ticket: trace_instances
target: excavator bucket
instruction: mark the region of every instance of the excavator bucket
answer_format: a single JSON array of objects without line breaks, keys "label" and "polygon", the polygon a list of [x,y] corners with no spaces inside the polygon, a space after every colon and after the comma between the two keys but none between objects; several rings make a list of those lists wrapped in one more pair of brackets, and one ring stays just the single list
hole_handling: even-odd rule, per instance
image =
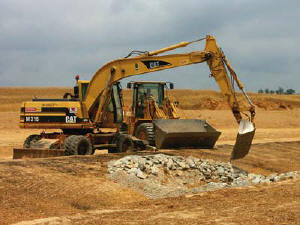
[{"label": "excavator bucket", "polygon": [[246,120],[242,119],[239,125],[239,129],[235,145],[234,144],[233,150],[231,154],[231,159],[229,160],[240,159],[246,156],[248,153],[250,149],[255,132],[255,128],[253,123],[248,120]]},{"label": "excavator bucket", "polygon": [[156,147],[160,149],[177,148],[205,148],[209,149],[213,148],[221,133],[215,129],[204,120],[192,119],[160,119],[153,121],[155,129],[155,141]]}]

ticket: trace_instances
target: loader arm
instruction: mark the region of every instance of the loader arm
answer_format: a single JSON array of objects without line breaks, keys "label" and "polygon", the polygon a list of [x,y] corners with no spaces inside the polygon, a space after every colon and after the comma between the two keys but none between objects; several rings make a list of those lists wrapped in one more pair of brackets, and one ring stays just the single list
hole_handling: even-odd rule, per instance
[{"label": "loader arm", "polygon": [[[254,107],[243,89],[243,86],[222,51],[218,46],[214,37],[208,35],[206,38],[206,45],[204,51],[198,51],[181,54],[177,54],[159,55],[159,54],[178,48],[186,46],[194,42],[185,42],[155,51],[145,53],[136,57],[117,59],[106,64],[97,71],[90,82],[84,103],[83,104],[83,113],[85,118],[89,118],[96,126],[101,127],[101,123],[104,119],[105,111],[110,99],[112,85],[122,79],[132,76],[183,66],[205,62],[206,61],[210,69],[212,75],[215,79],[221,91],[226,98],[229,105],[238,123],[242,120],[241,112],[248,113],[249,120],[252,122],[254,118],[255,112]],[[235,81],[244,95],[245,98],[249,105],[241,107],[237,100],[236,93],[233,85]],[[228,76],[226,66],[230,73],[232,79]]]}]

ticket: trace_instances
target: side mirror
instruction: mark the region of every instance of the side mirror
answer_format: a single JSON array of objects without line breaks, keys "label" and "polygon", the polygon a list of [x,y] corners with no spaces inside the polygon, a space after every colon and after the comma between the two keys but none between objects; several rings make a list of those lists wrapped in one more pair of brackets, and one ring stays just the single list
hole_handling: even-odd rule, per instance
[{"label": "side mirror", "polygon": [[131,89],[132,85],[132,83],[127,83],[127,89]]},{"label": "side mirror", "polygon": [[174,84],[172,83],[170,83],[170,89],[174,89]]}]

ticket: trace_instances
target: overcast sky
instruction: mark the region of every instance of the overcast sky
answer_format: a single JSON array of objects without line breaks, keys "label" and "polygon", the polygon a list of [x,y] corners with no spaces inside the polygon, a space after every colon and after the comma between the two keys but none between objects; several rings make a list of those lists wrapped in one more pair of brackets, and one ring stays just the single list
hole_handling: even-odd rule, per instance
[{"label": "overcast sky", "polygon": [[[1,86],[72,86],[74,82],[74,76],[79,73],[82,79],[90,79],[97,70],[104,64],[114,59],[123,57],[133,50],[154,50],[183,41],[189,41],[203,37],[207,34],[214,35],[248,91],[256,91],[260,88],[276,89],[280,86],[300,91],[300,76],[299,72],[300,50],[300,0],[294,0],[247,0],[214,0],[88,0],[0,0],[0,70]],[[217,89],[215,82],[210,76],[206,64],[199,64],[145,75],[138,78],[140,80],[168,80],[176,83],[176,88],[211,89]],[[204,44],[197,44],[187,49],[180,51],[202,50]]]}]

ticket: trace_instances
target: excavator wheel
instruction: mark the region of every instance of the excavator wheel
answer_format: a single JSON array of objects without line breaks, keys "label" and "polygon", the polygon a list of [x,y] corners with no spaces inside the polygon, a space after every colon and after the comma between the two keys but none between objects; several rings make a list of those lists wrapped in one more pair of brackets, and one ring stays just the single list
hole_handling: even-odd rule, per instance
[{"label": "excavator wheel", "polygon": [[133,152],[135,148],[134,149],[134,144],[132,138],[131,140],[130,135],[125,134],[121,134],[118,138],[117,143],[117,152]]},{"label": "excavator wheel", "polygon": [[128,134],[128,125],[124,123],[122,123],[120,127],[120,133],[124,134]]},{"label": "excavator wheel", "polygon": [[155,140],[154,125],[151,123],[141,123],[137,128],[135,132],[135,136],[140,139],[143,140],[147,140],[151,146],[155,146]]},{"label": "excavator wheel", "polygon": [[68,137],[67,137],[64,143],[65,155],[91,155],[93,152],[92,144],[91,143],[85,136],[79,135],[72,135]]},{"label": "excavator wheel", "polygon": [[41,140],[41,136],[39,135],[31,135],[27,137],[24,142],[23,147],[26,148],[31,148],[31,145],[36,142],[40,140]]},{"label": "excavator wheel", "polygon": [[[109,144],[117,144],[117,143],[119,139],[120,134],[118,133],[117,132],[116,136],[114,136],[112,140],[111,140]],[[118,153],[119,151],[118,147],[108,147],[108,153]]]}]

